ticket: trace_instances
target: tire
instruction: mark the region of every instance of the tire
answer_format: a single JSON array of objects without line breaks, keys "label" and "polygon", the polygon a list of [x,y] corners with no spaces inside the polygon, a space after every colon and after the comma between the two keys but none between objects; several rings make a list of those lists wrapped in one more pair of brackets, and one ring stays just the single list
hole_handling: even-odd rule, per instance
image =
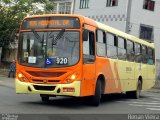
[{"label": "tire", "polygon": [[140,97],[141,92],[142,88],[142,84],[140,80],[138,80],[138,82],[137,89],[134,91],[130,91],[126,92],[127,96],[135,99],[139,99]]},{"label": "tire", "polygon": [[47,95],[40,95],[42,101],[45,102],[49,102],[49,96]]},{"label": "tire", "polygon": [[92,105],[95,106],[99,106],[101,98],[101,81],[99,80],[97,80],[95,92],[95,94],[96,95],[92,96],[91,102],[92,100]]},{"label": "tire", "polygon": [[142,84],[140,80],[138,80],[137,90],[135,91],[134,92],[133,96],[135,99],[139,99],[140,97],[141,92],[142,88]]}]

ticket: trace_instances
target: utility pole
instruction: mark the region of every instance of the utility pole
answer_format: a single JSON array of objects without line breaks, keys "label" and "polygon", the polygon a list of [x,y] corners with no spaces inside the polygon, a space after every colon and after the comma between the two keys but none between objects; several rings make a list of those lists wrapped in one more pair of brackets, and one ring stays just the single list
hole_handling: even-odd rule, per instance
[{"label": "utility pole", "polygon": [[130,28],[129,29],[130,23],[130,18],[132,5],[132,0],[127,0],[127,4],[126,15],[127,13],[126,21],[126,25],[125,32],[128,33]]}]

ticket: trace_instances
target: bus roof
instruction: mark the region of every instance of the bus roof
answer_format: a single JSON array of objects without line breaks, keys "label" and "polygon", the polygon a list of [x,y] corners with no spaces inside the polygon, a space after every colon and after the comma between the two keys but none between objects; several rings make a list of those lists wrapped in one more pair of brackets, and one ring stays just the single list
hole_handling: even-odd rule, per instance
[{"label": "bus roof", "polygon": [[109,32],[115,34],[116,32],[116,35],[120,36],[129,40],[142,44],[152,48],[154,48],[154,43],[150,43],[142,39],[140,39],[134,36],[128,34],[119,30],[109,26],[96,21],[97,24],[99,29],[101,29],[107,32]]},{"label": "bus roof", "polygon": [[89,20],[93,25],[93,21],[95,24],[93,26],[97,27],[95,26],[99,27],[98,28],[107,32],[109,32],[117,35],[130,40],[141,44],[145,45],[149,47],[154,48],[154,43],[150,43],[144,40],[138,38],[134,36],[128,34],[112,27],[111,27],[108,25],[98,22],[94,20],[81,15],[75,14],[46,14],[42,15],[34,15],[25,17],[24,19],[31,18],[45,17],[54,16],[60,16],[73,17],[77,17],[81,19],[82,21],[82,19],[85,20],[81,22],[89,22]]}]

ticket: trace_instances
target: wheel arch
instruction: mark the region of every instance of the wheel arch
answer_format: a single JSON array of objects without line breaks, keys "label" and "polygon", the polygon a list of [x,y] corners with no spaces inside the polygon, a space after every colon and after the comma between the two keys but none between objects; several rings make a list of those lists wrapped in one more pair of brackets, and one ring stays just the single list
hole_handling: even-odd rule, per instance
[{"label": "wheel arch", "polygon": [[102,87],[101,85],[101,90],[102,92],[100,93],[104,94],[105,90],[105,83],[106,85],[105,80],[105,76],[103,74],[99,74],[97,78],[97,80],[100,80],[101,82]]}]

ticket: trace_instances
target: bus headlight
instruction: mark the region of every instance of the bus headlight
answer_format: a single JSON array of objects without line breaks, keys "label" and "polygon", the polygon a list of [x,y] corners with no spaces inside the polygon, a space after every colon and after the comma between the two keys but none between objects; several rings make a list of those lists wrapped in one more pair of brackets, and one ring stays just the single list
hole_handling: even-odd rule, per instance
[{"label": "bus headlight", "polygon": [[67,83],[71,83],[72,82],[78,78],[78,73],[73,73],[75,74],[70,75],[66,80]]},{"label": "bus headlight", "polygon": [[23,82],[26,82],[27,80],[27,79],[22,73],[18,73],[18,79]]}]

